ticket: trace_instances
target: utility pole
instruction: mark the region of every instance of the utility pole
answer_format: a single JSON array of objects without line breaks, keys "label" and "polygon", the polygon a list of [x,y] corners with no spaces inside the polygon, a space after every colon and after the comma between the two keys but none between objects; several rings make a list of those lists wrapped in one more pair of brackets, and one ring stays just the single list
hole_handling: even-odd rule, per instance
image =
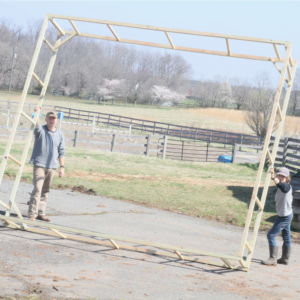
[{"label": "utility pole", "polygon": [[18,47],[14,47],[13,52],[12,60],[11,69],[10,79],[9,86],[9,93],[11,89],[12,76],[13,70],[14,60],[17,56],[17,53],[16,55],[15,51],[17,48]]}]

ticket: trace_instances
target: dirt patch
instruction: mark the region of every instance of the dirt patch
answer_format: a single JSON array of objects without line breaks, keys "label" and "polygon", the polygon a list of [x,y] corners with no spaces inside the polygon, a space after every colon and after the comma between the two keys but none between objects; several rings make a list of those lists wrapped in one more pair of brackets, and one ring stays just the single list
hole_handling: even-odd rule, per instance
[{"label": "dirt patch", "polygon": [[[80,170],[73,170],[65,175],[68,177],[78,178],[82,178],[91,180],[96,181],[106,180],[119,181],[123,181],[123,182],[135,180],[142,180],[154,182],[175,182],[179,183],[195,185],[216,186],[246,186],[253,187],[254,183],[244,180],[217,180],[209,178],[209,179],[194,178],[184,177],[171,177],[140,175],[118,174],[110,174],[94,172]],[[263,186],[263,183],[260,184]]]},{"label": "dirt patch", "polygon": [[72,192],[77,192],[86,194],[91,195],[96,195],[96,192],[92,189],[88,189],[86,188],[82,185],[78,186],[73,186],[71,189]]}]

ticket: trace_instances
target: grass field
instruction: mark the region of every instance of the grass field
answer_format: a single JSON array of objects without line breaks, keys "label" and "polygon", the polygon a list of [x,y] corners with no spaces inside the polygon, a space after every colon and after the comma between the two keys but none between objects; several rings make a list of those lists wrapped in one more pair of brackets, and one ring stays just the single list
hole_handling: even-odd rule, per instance
[{"label": "grass field", "polygon": [[[215,163],[193,163],[138,156],[103,152],[67,147],[66,172],[65,178],[54,178],[54,188],[69,188],[83,186],[87,189],[92,189],[99,195],[161,209],[216,221],[243,226],[245,221],[257,169],[257,165],[239,165]],[[271,188],[263,216],[261,228],[266,229],[270,228],[275,217],[274,194],[275,189]],[[32,183],[32,167],[27,164],[24,169],[23,179]],[[16,158],[20,157],[22,146],[21,142],[16,142],[11,152]],[[9,162],[6,174],[10,179],[17,169],[15,163]],[[5,143],[1,141],[0,152],[3,153]],[[300,234],[293,232],[294,236],[299,238]]]},{"label": "grass field", "polygon": [[[68,107],[85,110],[97,111],[105,113],[119,115],[141,119],[187,126],[191,126],[239,133],[248,134],[254,134],[246,124],[244,118],[244,112],[231,109],[208,108],[190,109],[181,109],[161,107],[151,106],[147,106],[137,105],[135,108],[131,103],[127,106],[121,105],[97,105],[94,101],[68,98],[68,100],[64,97],[56,97],[47,95],[45,98],[44,104]],[[300,131],[300,118],[298,117],[287,116],[284,128],[284,135],[289,136],[297,135]],[[0,100],[19,101],[20,97],[20,93],[9,93],[4,91],[0,91]],[[38,100],[38,96],[28,95],[26,102],[37,103]]]}]

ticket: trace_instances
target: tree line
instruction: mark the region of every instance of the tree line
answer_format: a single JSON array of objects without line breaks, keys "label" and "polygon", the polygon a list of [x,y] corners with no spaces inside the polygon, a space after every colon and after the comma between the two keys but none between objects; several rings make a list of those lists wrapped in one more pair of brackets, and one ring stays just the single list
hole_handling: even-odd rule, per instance
[{"label": "tree line", "polygon": [[[212,79],[192,80],[193,68],[180,54],[169,52],[161,52],[150,49],[143,49],[127,45],[78,37],[75,37],[60,48],[55,64],[49,86],[48,91],[60,91],[64,96],[87,97],[91,95],[100,103],[104,104],[108,100],[114,102],[114,98],[122,98],[126,102],[156,104],[161,105],[165,103],[176,106],[187,98],[192,98],[199,107],[233,108],[245,111],[245,119],[250,128],[258,135],[264,137],[266,132],[276,91],[267,73],[261,72],[251,80],[236,78],[227,79],[217,75]],[[18,26],[11,21],[3,19],[0,22],[0,89],[7,90],[10,79],[13,49],[15,47],[17,56],[14,60],[13,68],[12,89],[17,90],[22,90],[24,84],[41,27],[43,21],[31,21],[24,27]],[[298,69],[295,79],[288,109],[288,114],[295,115],[300,115],[300,72]],[[35,72],[41,78],[45,77],[48,64],[52,53],[47,46],[43,44]],[[46,36],[47,40],[53,45],[57,37],[56,29],[50,23]],[[32,80],[29,92],[38,93],[42,89],[36,81]],[[283,88],[282,96],[283,98],[287,89]]]}]

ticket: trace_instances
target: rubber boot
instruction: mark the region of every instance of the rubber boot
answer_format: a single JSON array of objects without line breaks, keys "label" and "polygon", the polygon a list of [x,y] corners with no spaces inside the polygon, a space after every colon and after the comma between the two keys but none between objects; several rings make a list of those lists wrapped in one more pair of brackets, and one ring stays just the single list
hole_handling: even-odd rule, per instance
[{"label": "rubber boot", "polygon": [[288,265],[291,252],[291,247],[287,247],[283,246],[282,249],[282,257],[276,261],[278,262],[276,263],[281,264]]},{"label": "rubber boot", "polygon": [[275,247],[269,246],[270,256],[271,257],[267,260],[261,261],[262,264],[270,266],[276,266],[277,264],[278,247]]}]

